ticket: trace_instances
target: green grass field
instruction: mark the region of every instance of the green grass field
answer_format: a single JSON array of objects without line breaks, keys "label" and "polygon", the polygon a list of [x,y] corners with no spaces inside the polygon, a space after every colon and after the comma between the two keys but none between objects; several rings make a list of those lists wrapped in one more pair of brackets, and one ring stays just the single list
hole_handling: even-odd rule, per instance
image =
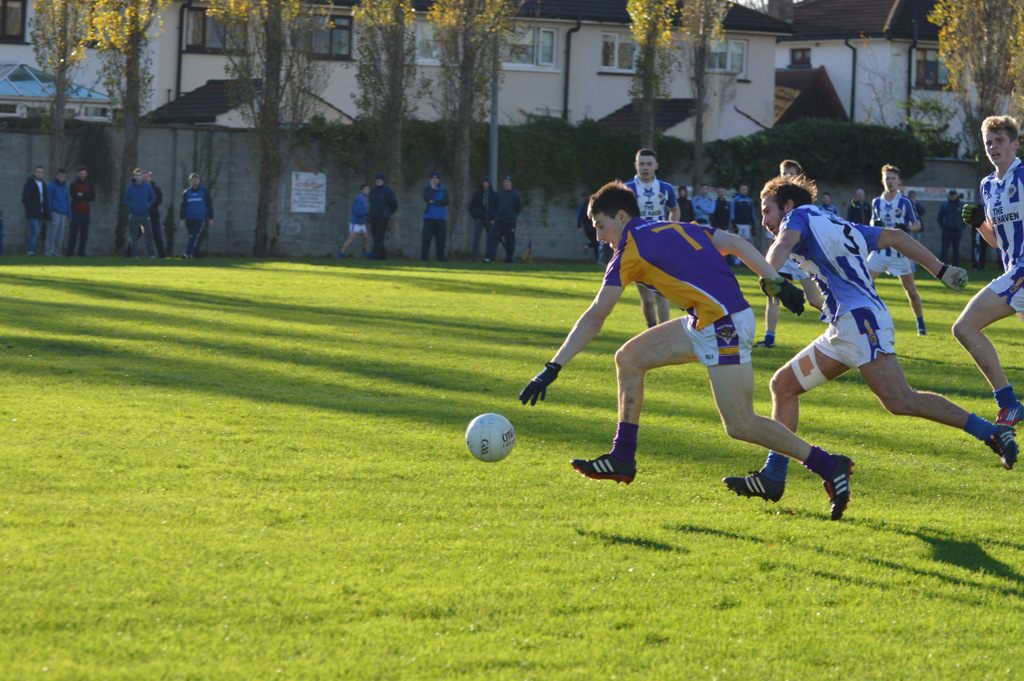
[{"label": "green grass field", "polygon": [[[720,478],[760,467],[764,452],[725,436],[711,398],[705,369],[694,364],[649,374],[636,481],[629,486],[580,478],[567,463],[607,452],[616,423],[613,350],[643,327],[637,294],[628,292],[598,338],[564,370],[543,404],[524,408],[515,395],[551,356],[600,285],[600,270],[587,265],[438,266],[393,262],[146,261],[4,258],[0,274],[3,322],[0,328],[0,680],[27,679],[500,679],[809,679],[1019,679],[1017,648],[1024,632],[1024,551],[1021,471],[1004,471],[992,452],[962,431],[886,413],[857,376],[843,377],[803,398],[801,436],[856,460],[853,497],[844,520],[832,523],[819,478],[794,465],[784,500],[772,505],[727,493]],[[897,320],[898,352],[913,387],[937,391],[991,420],[997,411],[989,388],[948,330],[969,296],[954,294],[924,274],[919,280],[931,335],[917,338],[908,306],[895,279],[879,285]],[[773,371],[826,327],[810,315],[783,315],[777,349],[755,354],[758,413],[770,413],[769,379]],[[506,415],[517,428],[517,447],[506,461],[487,465],[471,458],[462,439],[469,419],[490,410]],[[1011,318],[990,330],[1010,375],[1024,387],[1022,327]],[[740,280],[759,317],[764,307],[754,276]]]}]

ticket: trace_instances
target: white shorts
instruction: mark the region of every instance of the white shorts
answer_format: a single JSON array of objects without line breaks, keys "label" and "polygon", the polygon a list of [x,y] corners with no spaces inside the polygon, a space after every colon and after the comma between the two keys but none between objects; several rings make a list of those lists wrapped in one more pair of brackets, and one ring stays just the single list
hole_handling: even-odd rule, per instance
[{"label": "white shorts", "polygon": [[349,229],[350,233],[354,234],[363,233],[367,233],[367,228],[365,224],[349,223]]},{"label": "white shorts", "polygon": [[1024,263],[1020,263],[1013,268],[991,282],[987,288],[1006,300],[1007,304],[1018,313],[1024,313]]},{"label": "white shorts", "polygon": [[878,353],[894,354],[895,333],[892,320],[888,311],[869,308],[858,308],[839,317],[830,324],[826,332],[810,344],[817,351],[854,369],[875,359]]},{"label": "white shorts", "polygon": [[752,226],[748,224],[737,224],[736,226],[738,235],[743,238],[749,241],[752,235]]},{"label": "white shorts", "polygon": [[693,345],[696,357],[704,366],[732,365],[750,362],[756,330],[756,320],[752,309],[748,309],[724,317],[699,330],[695,328],[696,318],[688,315],[678,318]]},{"label": "white shorts", "polygon": [[913,273],[915,263],[905,256],[890,248],[871,252],[866,262],[869,270],[874,273],[888,272],[890,274],[897,277]]},{"label": "white shorts", "polygon": [[797,263],[791,259],[787,259],[783,266],[778,270],[779,274],[793,281],[801,281],[810,278],[810,275],[803,271]]}]

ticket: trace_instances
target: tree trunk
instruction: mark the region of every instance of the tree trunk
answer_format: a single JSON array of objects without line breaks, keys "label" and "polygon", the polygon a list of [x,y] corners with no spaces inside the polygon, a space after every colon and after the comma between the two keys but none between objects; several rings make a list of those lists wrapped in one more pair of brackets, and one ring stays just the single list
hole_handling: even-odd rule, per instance
[{"label": "tree trunk", "polygon": [[707,47],[699,43],[695,48],[694,63],[695,106],[694,127],[693,185],[695,190],[703,184],[704,161],[704,129],[708,83],[706,72],[706,63]]},{"label": "tree trunk", "polygon": [[[139,99],[142,79],[142,52],[144,45],[144,29],[132,23],[129,27],[129,33],[125,55],[125,92],[122,123],[124,143],[121,162],[120,173],[116,176],[114,184],[118,197],[122,196],[127,179],[138,163],[138,147],[141,103]],[[124,249],[126,241],[125,236],[127,228],[127,211],[120,210],[115,232],[115,252],[119,253]]]},{"label": "tree trunk", "polygon": [[48,170],[54,173],[65,163],[66,134],[65,129],[67,94],[66,90],[67,68],[62,66],[56,71],[54,86],[55,90],[52,104],[53,110],[51,124],[52,128]]},{"label": "tree trunk", "polygon": [[257,99],[259,110],[256,116],[260,166],[258,176],[258,191],[253,253],[258,257],[270,256],[276,244],[277,228],[275,208],[282,162],[278,137],[280,133],[279,106],[281,95],[281,85],[280,80],[284,62],[284,51],[282,19],[282,0],[269,0],[267,7],[266,32],[266,53],[265,76],[261,91]]},{"label": "tree trunk", "polygon": [[468,225],[468,212],[461,207],[468,205],[471,167],[471,149],[476,98],[474,73],[477,73],[479,53],[471,52],[468,45],[469,36],[464,34],[464,57],[459,67],[461,90],[459,94],[455,136],[454,165],[452,172],[453,183],[449,190],[448,222],[449,226],[449,251],[457,246],[461,250],[468,253],[470,249],[471,230]]}]

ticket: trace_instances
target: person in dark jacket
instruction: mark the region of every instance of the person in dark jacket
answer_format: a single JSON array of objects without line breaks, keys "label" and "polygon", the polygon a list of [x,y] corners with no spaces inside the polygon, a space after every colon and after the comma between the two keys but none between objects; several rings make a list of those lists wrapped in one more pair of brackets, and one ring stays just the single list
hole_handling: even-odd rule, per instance
[{"label": "person in dark jacket", "polygon": [[[966,225],[961,217],[964,204],[960,201],[958,192],[954,189],[950,189],[948,193],[948,199],[940,208],[937,215],[937,221],[941,231],[941,244],[940,259],[944,262],[950,262],[955,266],[959,266],[959,251],[961,238]],[[952,259],[947,259],[950,247],[952,248]]]},{"label": "person in dark jacket", "polygon": [[159,208],[162,204],[163,197],[161,188],[153,181],[152,171],[146,171],[143,176],[143,181],[151,186],[154,192],[155,198],[155,202],[151,205],[149,213],[152,229],[153,239],[155,244],[158,257],[162,258],[166,258],[166,250],[163,231],[160,221]]},{"label": "person in dark jacket", "polygon": [[91,218],[91,204],[96,198],[95,186],[86,180],[88,169],[84,166],[78,166],[77,171],[77,178],[70,186],[70,198],[72,217],[68,244],[67,255],[73,255],[77,246],[78,256],[84,256],[86,251],[86,244]]},{"label": "person in dark jacket", "polygon": [[591,249],[597,262],[601,263],[601,244],[597,241],[596,234],[596,229],[588,214],[590,193],[585,191],[581,193],[581,204],[577,207],[576,224],[578,230],[589,242],[583,246]]},{"label": "person in dark jacket", "polygon": [[678,196],[677,203],[679,207],[680,214],[679,219],[680,222],[695,222],[695,213],[693,203],[688,197],[688,191],[686,185],[680,185],[678,189]]},{"label": "person in dark jacket", "polygon": [[378,260],[387,260],[386,250],[384,244],[388,224],[392,216],[397,210],[397,199],[392,189],[385,184],[385,177],[382,173],[375,176],[374,185],[368,197],[369,203],[369,211],[368,216],[372,236],[373,246],[370,258]]},{"label": "person in dark jacket", "polygon": [[523,202],[521,196],[517,190],[513,189],[511,176],[506,176],[503,180],[503,190],[498,197],[494,223],[492,230],[492,243],[485,257],[485,262],[493,262],[496,256],[497,245],[499,237],[506,256],[505,263],[514,263],[515,242],[515,232],[518,215],[523,211]]},{"label": "person in dark jacket", "polygon": [[50,207],[47,187],[43,180],[45,169],[41,166],[37,166],[34,170],[33,174],[28,177],[23,187],[21,201],[24,207],[29,233],[29,240],[26,254],[34,257],[41,226],[41,222],[50,218]]},{"label": "person in dark jacket", "polygon": [[183,191],[179,209],[180,228],[187,228],[189,236],[188,243],[182,255],[183,258],[201,258],[201,253],[199,242],[204,228],[213,228],[214,211],[212,198],[206,187],[201,186],[201,178],[198,173],[192,172],[189,177],[190,186]]},{"label": "person in dark jacket", "polygon": [[848,208],[846,217],[847,221],[852,222],[857,224],[870,225],[872,210],[871,204],[866,202],[866,196],[863,189],[858,189],[853,200]]},{"label": "person in dark jacket", "polygon": [[442,183],[439,173],[435,172],[431,174],[428,186],[424,188],[422,195],[425,205],[423,216],[423,224],[421,248],[421,261],[428,261],[430,242],[434,240],[436,260],[440,262],[447,262],[446,251],[447,221],[447,207],[449,203],[449,195]]},{"label": "person in dark jacket", "polygon": [[[987,264],[987,260],[988,242],[982,237],[980,232],[975,229],[972,235],[973,242],[972,255],[972,269],[985,271]],[[984,212],[985,208],[982,198],[979,196],[975,204],[980,211]]]},{"label": "person in dark jacket", "polygon": [[155,201],[155,194],[151,186],[143,182],[143,171],[137,168],[133,170],[132,181],[125,191],[124,202],[129,210],[128,228],[129,232],[129,244],[128,249],[130,257],[139,257],[139,243],[144,235],[149,258],[156,258],[156,253],[149,213],[150,208]]},{"label": "person in dark jacket", "polygon": [[474,221],[474,234],[471,253],[471,261],[476,262],[480,247],[481,235],[486,234],[485,253],[492,250],[491,242],[491,231],[497,206],[498,193],[492,188],[490,177],[484,177],[478,189],[474,194],[469,205],[469,212]]}]

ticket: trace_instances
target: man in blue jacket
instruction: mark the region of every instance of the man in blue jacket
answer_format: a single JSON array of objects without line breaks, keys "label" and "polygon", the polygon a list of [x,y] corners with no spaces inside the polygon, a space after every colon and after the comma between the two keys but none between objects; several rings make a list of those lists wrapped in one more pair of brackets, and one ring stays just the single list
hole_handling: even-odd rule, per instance
[{"label": "man in blue jacket", "polygon": [[439,173],[435,172],[431,174],[428,186],[424,188],[422,195],[425,203],[425,208],[423,214],[423,224],[421,250],[421,261],[429,261],[429,248],[432,239],[435,244],[436,261],[446,263],[447,209],[449,198],[446,188],[442,185]]},{"label": "man in blue jacket", "polygon": [[204,228],[212,228],[214,216],[213,202],[209,192],[205,187],[201,186],[201,178],[198,173],[192,172],[189,177],[190,186],[183,191],[179,209],[180,228],[187,228],[189,236],[186,248],[182,255],[183,258],[200,258],[202,253],[198,244]]},{"label": "man in blue jacket", "polygon": [[505,263],[514,263],[515,241],[515,231],[518,215],[523,211],[523,202],[521,196],[517,190],[513,189],[511,176],[506,176],[503,180],[503,191],[499,194],[492,233],[495,236],[491,240],[484,262],[491,262],[496,258],[497,242],[499,238],[506,254]]},{"label": "man in blue jacket", "polygon": [[70,199],[68,187],[66,183],[66,169],[59,168],[55,177],[49,184],[47,190],[51,216],[47,229],[44,252],[46,256],[61,256],[65,232],[71,216]]},{"label": "man in blue jacket", "polygon": [[370,243],[366,225],[369,208],[368,196],[370,191],[369,184],[363,183],[351,207],[349,226],[349,235],[339,253],[339,259],[345,259],[345,252],[358,236],[362,239],[362,251],[366,257],[370,258]]},{"label": "man in blue jacket", "polygon": [[132,180],[125,193],[124,201],[129,210],[128,228],[129,232],[129,256],[138,257],[139,239],[145,234],[148,253],[150,258],[156,258],[156,250],[153,238],[151,221],[149,213],[150,207],[156,202],[156,197],[151,185],[143,183],[143,170],[136,168],[133,172]]}]

